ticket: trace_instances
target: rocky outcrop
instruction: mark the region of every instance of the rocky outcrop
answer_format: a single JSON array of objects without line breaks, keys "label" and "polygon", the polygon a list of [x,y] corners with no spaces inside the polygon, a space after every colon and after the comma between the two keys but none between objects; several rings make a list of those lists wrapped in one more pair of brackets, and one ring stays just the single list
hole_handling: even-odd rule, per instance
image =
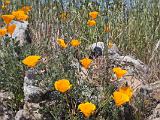
[{"label": "rocky outcrop", "polygon": [[22,46],[26,43],[31,43],[31,37],[29,29],[29,25],[28,21],[20,22],[22,21],[12,21],[11,24],[15,24],[16,26],[16,28],[12,36],[12,38],[14,38],[19,44],[19,46]]},{"label": "rocky outcrop", "polygon": [[37,83],[38,83],[38,82],[35,77],[37,73],[36,74],[36,69],[29,69],[26,73],[24,80],[23,88],[24,94],[24,102],[23,109],[20,110],[16,113],[15,120],[23,120],[21,119],[30,120],[41,120],[42,118],[42,114],[39,113],[40,106],[39,105],[39,104],[42,100],[44,93],[45,95],[45,90],[39,87]]},{"label": "rocky outcrop", "polygon": [[[46,88],[45,89],[40,87],[39,84],[39,80],[36,80],[36,74],[39,72],[35,69],[29,69],[26,73],[25,75],[23,87],[24,93],[24,104],[23,109],[20,109],[16,114],[7,107],[7,102],[4,101],[7,99],[11,99],[13,98],[12,94],[10,97],[9,93],[4,92],[0,92],[0,99],[2,102],[2,104],[0,104],[0,119],[5,120],[13,119],[18,120],[26,119],[27,120],[41,120],[43,119],[45,115],[42,113],[40,113],[40,110],[47,106],[47,107],[52,106],[56,106],[56,102],[59,102],[59,92],[55,91],[51,91]],[[156,82],[150,84],[146,84],[144,80],[144,79],[147,75],[147,73],[149,70],[148,66],[144,64],[139,60],[131,56],[126,56],[122,55],[115,44],[114,43],[113,47],[108,50],[110,63],[108,67],[111,71],[112,67],[115,67],[120,66],[128,71],[127,75],[118,81],[116,81],[119,85],[123,85],[124,81],[125,82],[129,83],[127,84],[132,87],[134,91],[134,95],[136,96],[137,92],[141,94],[148,99],[148,97],[154,99],[156,102],[154,108],[151,108],[150,111],[153,110],[153,114],[149,116],[147,120],[159,120],[159,104],[157,105],[157,104],[160,100],[160,81],[156,81]],[[91,98],[97,100],[95,101],[99,101],[103,100],[104,96],[104,91],[102,86],[99,85],[103,84],[96,80],[99,78],[101,79],[100,74],[104,67],[106,64],[105,57],[99,54],[97,54],[101,56],[96,56],[96,57],[93,61],[91,69],[93,73],[91,74],[93,74],[92,78],[95,78],[95,82],[94,79],[89,79],[88,77],[88,72],[87,70],[83,68],[79,69],[81,66],[77,60],[73,61],[72,67],[74,67],[78,68],[77,72],[80,72],[79,76],[83,79],[88,79],[88,83],[95,83],[91,85],[93,85],[93,89],[87,86],[83,86],[87,88],[81,93],[85,96],[91,96]],[[98,47],[102,49],[102,54],[103,52],[104,47],[102,42],[100,42]],[[93,51],[97,44],[94,43],[91,47]],[[79,82],[83,82],[79,84],[84,84],[84,80],[83,80]],[[94,95],[95,92],[97,92],[98,96]],[[47,117],[46,118],[46,120],[48,120]],[[43,104],[43,106],[40,105]],[[155,108],[156,105],[157,107]]]},{"label": "rocky outcrop", "polygon": [[113,44],[112,49],[111,47],[108,51],[109,55],[109,59],[111,60],[111,64],[114,66],[122,66],[122,68],[124,68],[128,70],[128,75],[139,75],[140,78],[144,78],[146,77],[148,72],[149,72],[149,67],[143,63],[143,62],[138,59],[134,58],[133,56],[127,55],[122,55],[118,49],[116,45],[117,44]]},{"label": "rocky outcrop", "polygon": [[153,114],[150,116],[149,117],[147,120],[160,120],[160,104],[158,104],[156,108],[153,110]]},{"label": "rocky outcrop", "polygon": [[36,70],[34,69],[29,69],[26,73],[24,80],[23,88],[24,92],[24,95],[25,99],[24,97],[25,102],[37,103],[41,101],[42,97],[46,91],[46,90],[41,88],[38,86],[38,82],[35,77],[36,75]]},{"label": "rocky outcrop", "polygon": [[156,82],[144,85],[141,87],[141,91],[143,91],[143,93],[144,93],[151,97],[155,99],[155,100],[160,102],[160,81],[156,81]]},{"label": "rocky outcrop", "polygon": [[39,104],[40,103],[32,103],[26,102],[24,105],[23,109],[20,110],[16,113],[15,120],[42,120],[42,116],[39,112],[40,107]]},{"label": "rocky outcrop", "polygon": [[15,113],[11,108],[8,103],[10,103],[14,97],[14,95],[12,93],[1,90],[0,93],[0,120],[13,120],[15,115]]}]

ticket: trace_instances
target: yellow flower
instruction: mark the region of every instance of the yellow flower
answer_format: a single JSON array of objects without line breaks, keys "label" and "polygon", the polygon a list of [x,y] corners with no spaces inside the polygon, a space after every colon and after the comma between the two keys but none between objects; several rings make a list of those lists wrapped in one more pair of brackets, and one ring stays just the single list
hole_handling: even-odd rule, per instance
[{"label": "yellow flower", "polygon": [[83,58],[85,59],[80,60],[80,62],[84,68],[88,69],[90,65],[92,62],[92,60],[88,58]]},{"label": "yellow flower", "polygon": [[126,102],[130,102],[129,101],[133,95],[133,91],[131,87],[122,87],[120,88],[119,89],[119,90],[114,92],[113,94],[113,98],[117,106],[120,106],[126,103]]},{"label": "yellow flower", "polygon": [[124,70],[119,67],[115,67],[117,68],[113,68],[113,71],[116,75],[118,79],[122,78],[127,72],[127,70]]},{"label": "yellow flower", "polygon": [[113,94],[113,98],[115,102],[115,103],[118,107],[126,103],[127,102],[129,102],[129,96],[125,94],[118,91],[115,91]]},{"label": "yellow flower", "polygon": [[133,93],[133,91],[131,87],[121,87],[119,90],[119,92],[123,93],[127,95],[128,95],[129,99],[132,97]]},{"label": "yellow flower", "polygon": [[13,34],[16,27],[16,25],[14,24],[10,25],[7,27],[7,31],[12,37],[12,33]]},{"label": "yellow flower", "polygon": [[7,25],[16,17],[12,15],[3,15],[1,16],[4,21]]},{"label": "yellow flower", "polygon": [[6,36],[4,35],[7,33],[7,29],[0,29],[0,37]]},{"label": "yellow flower", "polygon": [[94,20],[88,20],[87,25],[91,27],[96,25],[96,21]]},{"label": "yellow flower", "polygon": [[72,86],[72,84],[70,84],[69,80],[65,79],[61,79],[61,80],[56,81],[54,84],[56,90],[63,93],[70,89]]},{"label": "yellow flower", "polygon": [[22,21],[26,21],[28,19],[28,15],[25,14],[24,11],[20,10],[16,11],[14,11],[13,10],[12,15],[14,15],[17,20]]},{"label": "yellow flower", "polygon": [[74,47],[78,47],[80,45],[80,41],[73,39],[75,40],[73,40],[69,43]]},{"label": "yellow flower", "polygon": [[96,19],[99,13],[100,12],[94,11],[92,12],[90,12],[89,15],[92,19]]},{"label": "yellow flower", "polygon": [[82,104],[78,105],[78,109],[85,115],[85,117],[89,118],[91,114],[93,114],[96,109],[96,106],[94,104],[87,102],[85,103],[80,103]]},{"label": "yellow flower", "polygon": [[57,41],[58,45],[62,47],[62,48],[66,48],[67,46],[67,45],[63,39],[58,39]]},{"label": "yellow flower", "polygon": [[25,58],[22,62],[24,64],[28,66],[29,67],[35,67],[41,58],[41,56],[32,55],[34,56],[29,56]]}]

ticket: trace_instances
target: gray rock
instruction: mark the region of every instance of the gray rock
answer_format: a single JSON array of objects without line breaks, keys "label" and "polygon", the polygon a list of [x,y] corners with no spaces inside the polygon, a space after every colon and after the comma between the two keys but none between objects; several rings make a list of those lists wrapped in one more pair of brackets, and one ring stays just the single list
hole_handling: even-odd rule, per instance
[{"label": "gray rock", "polygon": [[24,105],[23,109],[18,111],[16,114],[15,119],[16,120],[42,120],[42,116],[39,112],[39,108],[40,108],[39,104],[31,103],[26,102]]},{"label": "gray rock", "polygon": [[1,90],[0,93],[0,120],[14,120],[14,116],[15,114],[13,110],[8,106],[8,102],[12,102],[11,101],[14,97],[14,95],[12,93]]},{"label": "gray rock", "polygon": [[150,116],[149,117],[147,120],[160,120],[160,104],[158,104],[156,108],[153,110],[153,114]]},{"label": "gray rock", "polygon": [[23,88],[24,94],[24,104],[23,109],[20,110],[16,113],[15,120],[23,120],[21,119],[30,120],[41,120],[43,119],[42,114],[39,113],[39,109],[40,109],[39,103],[41,102],[43,98],[45,93],[46,93],[46,90],[43,89],[38,86],[38,82],[35,77],[37,73],[36,69],[29,69],[26,73],[24,80]]},{"label": "gray rock", "polygon": [[150,70],[148,66],[138,59],[134,58],[134,56],[128,55],[121,55],[120,51],[119,51],[117,46],[114,43],[112,48],[108,50],[109,56],[109,58],[111,62],[111,66],[114,67],[120,66],[121,67],[124,69],[126,69],[128,71],[127,75],[134,76],[138,77],[141,82],[143,83],[146,81],[142,81],[147,78],[148,74],[148,73]]},{"label": "gray rock", "polygon": [[27,41],[26,40],[27,35],[26,32],[28,25],[29,24],[28,21],[21,22],[19,21],[12,21],[11,24],[15,24],[16,26],[16,28],[12,36],[12,38],[17,39],[15,40],[19,42],[19,46],[23,46]]},{"label": "gray rock", "polygon": [[149,84],[144,85],[141,87],[141,91],[142,91],[144,95],[146,94],[158,101],[160,101],[160,81],[156,81],[156,82]]},{"label": "gray rock", "polygon": [[45,91],[45,90],[39,87],[36,83],[37,81],[36,82],[35,77],[36,71],[33,69],[31,69],[27,71],[26,74],[25,79],[24,77],[24,82],[23,87],[25,99],[26,102],[32,102],[32,103],[41,101],[41,98]]},{"label": "gray rock", "polygon": [[0,92],[0,101],[10,100],[14,98],[14,97],[13,93],[3,91],[2,89]]},{"label": "gray rock", "polygon": [[108,49],[109,56],[113,56],[111,55],[115,56],[119,56],[120,51],[119,50],[117,46],[116,47],[116,43],[115,45],[114,43],[112,47]]},{"label": "gray rock", "polygon": [[[123,56],[125,55],[121,55],[121,53],[116,45],[117,44],[113,44],[113,46],[112,47],[108,49],[109,58],[111,61],[113,66],[114,64],[115,68],[117,64],[117,66],[121,65],[126,67],[123,68],[126,68],[129,72],[131,74],[135,72],[136,71],[138,73],[142,73],[144,75],[145,72],[145,76],[149,70],[148,66],[143,63],[143,62],[138,59],[136,59],[132,56],[127,55]],[[102,49],[102,53],[104,49],[104,43],[102,42],[96,42],[98,43],[93,43],[93,44],[89,46],[89,49],[93,50],[96,46],[100,47]]]}]

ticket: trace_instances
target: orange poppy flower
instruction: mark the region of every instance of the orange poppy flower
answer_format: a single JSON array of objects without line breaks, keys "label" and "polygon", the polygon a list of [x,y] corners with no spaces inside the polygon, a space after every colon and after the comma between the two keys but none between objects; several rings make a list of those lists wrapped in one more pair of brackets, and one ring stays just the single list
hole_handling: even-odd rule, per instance
[{"label": "orange poppy flower", "polygon": [[96,21],[94,20],[88,20],[87,25],[91,27],[96,25]]},{"label": "orange poppy flower", "polygon": [[16,11],[14,11],[13,10],[12,15],[14,15],[17,20],[22,21],[26,21],[28,19],[28,15],[25,14],[24,11],[20,10]]},{"label": "orange poppy flower", "polygon": [[66,48],[67,46],[67,45],[63,39],[58,39],[57,41],[58,45],[62,47],[62,48]]},{"label": "orange poppy flower", "polygon": [[14,33],[16,26],[17,25],[13,24],[11,26],[10,24],[7,28],[7,32],[12,36],[13,32]]},{"label": "orange poppy flower", "polygon": [[116,104],[117,107],[118,105],[118,107],[126,103],[127,101],[128,103],[133,95],[133,91],[131,87],[122,87],[120,88],[119,89],[119,90],[114,92],[113,94],[113,98]]},{"label": "orange poppy flower", "polygon": [[6,36],[4,35],[7,33],[7,29],[0,29],[0,37]]},{"label": "orange poppy flower", "polygon": [[80,45],[80,41],[73,39],[75,40],[73,40],[69,43],[74,47],[78,47]]},{"label": "orange poppy flower", "polygon": [[117,68],[113,68],[113,71],[116,75],[118,79],[122,78],[127,72],[127,70],[124,70],[119,67],[115,67]]},{"label": "orange poppy flower", "polygon": [[90,12],[89,15],[92,19],[96,19],[99,13],[100,12],[94,11],[92,12]]},{"label": "orange poppy flower", "polygon": [[83,58],[85,59],[80,60],[80,62],[85,69],[88,69],[90,65],[92,62],[92,60],[88,58]]},{"label": "orange poppy flower", "polygon": [[16,17],[12,15],[3,15],[1,16],[4,21],[7,25]]},{"label": "orange poppy flower", "polygon": [[30,12],[32,8],[31,6],[25,6],[23,7],[19,10],[24,11],[25,14],[29,14],[27,13]]},{"label": "orange poppy flower", "polygon": [[65,79],[61,79],[61,80],[56,81],[54,84],[56,90],[63,93],[69,90],[72,86],[72,84],[70,84],[69,80]]},{"label": "orange poppy flower", "polygon": [[24,11],[20,10],[16,11],[13,11],[12,14],[13,15],[16,17],[22,14],[25,14]]},{"label": "orange poppy flower", "polygon": [[30,17],[28,15],[24,14],[20,15],[16,18],[18,19],[16,20],[25,21]]},{"label": "orange poppy flower", "polygon": [[133,89],[132,88],[128,86],[129,87],[123,87],[119,88],[119,92],[123,93],[127,95],[129,96],[127,97],[131,98],[133,95]]},{"label": "orange poppy flower", "polygon": [[78,109],[84,114],[86,118],[89,118],[91,114],[92,115],[96,109],[96,107],[93,103],[87,102],[85,103],[80,103],[82,104],[78,105]]},{"label": "orange poppy flower", "polygon": [[35,67],[41,58],[41,56],[32,55],[27,57],[21,62],[24,64],[28,66],[29,67]]},{"label": "orange poppy flower", "polygon": [[118,107],[126,103],[127,101],[128,103],[130,99],[129,99],[128,95],[125,94],[118,91],[115,91],[113,94],[113,98],[115,102],[116,106],[118,106]]}]

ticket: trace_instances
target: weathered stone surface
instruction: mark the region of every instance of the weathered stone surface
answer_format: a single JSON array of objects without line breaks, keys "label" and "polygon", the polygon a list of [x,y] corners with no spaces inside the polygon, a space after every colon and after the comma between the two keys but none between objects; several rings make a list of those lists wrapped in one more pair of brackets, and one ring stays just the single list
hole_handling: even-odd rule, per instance
[{"label": "weathered stone surface", "polygon": [[160,81],[156,81],[156,82],[149,84],[147,84],[141,87],[142,91],[144,91],[144,93],[146,93],[151,97],[158,101],[160,101]]},{"label": "weathered stone surface", "polygon": [[24,77],[24,82],[23,86],[25,99],[26,102],[32,102],[32,103],[41,101],[42,96],[45,92],[45,90],[41,88],[37,85],[36,84],[37,80],[36,82],[35,77],[36,71],[33,69],[31,69],[27,71],[26,74],[25,79]]},{"label": "weathered stone surface", "polygon": [[6,92],[2,90],[0,92],[0,101],[9,100],[13,99],[14,97],[14,95],[12,93]]},{"label": "weathered stone surface", "polygon": [[143,63],[143,62],[138,59],[136,59],[132,56],[128,55],[121,55],[121,54],[116,45],[114,43],[112,48],[108,50],[109,54],[109,58],[111,62],[112,65],[115,66],[121,66],[127,70],[128,70],[128,75],[132,75],[137,74],[142,78],[144,78],[147,74],[147,73],[149,70],[148,66]]},{"label": "weathered stone surface", "polygon": [[24,80],[23,88],[24,92],[24,98],[25,96],[24,101],[25,102],[23,107],[24,108],[20,110],[16,113],[15,120],[43,120],[43,113],[42,115],[39,111],[41,108],[39,104],[44,101],[50,100],[52,96],[53,97],[55,97],[49,94],[53,93],[51,91],[47,91],[38,86],[37,82],[35,77],[37,73],[36,69],[29,69],[26,73]]},{"label": "weathered stone surface", "polygon": [[34,103],[30,103],[26,102],[24,105],[23,109],[18,111],[16,114],[15,119],[16,120],[42,120],[42,116],[39,112],[39,108],[40,108],[39,104]]},{"label": "weathered stone surface", "polygon": [[[39,109],[44,109],[39,106],[39,104],[44,102],[45,104],[50,105],[49,103],[52,102],[52,106],[57,101],[60,99],[57,91],[48,91],[38,86],[37,81],[35,76],[37,71],[34,69],[29,69],[26,73],[23,86],[25,99],[23,100],[25,101],[23,109],[19,110],[15,116],[15,120],[23,120],[21,119],[30,120],[42,120],[44,115],[39,113]],[[122,56],[119,51],[115,43],[111,49],[109,49],[109,58],[111,62],[110,69],[111,71],[112,67],[114,67],[121,66],[128,71],[127,75],[123,78],[118,81],[116,81],[119,85],[123,85],[123,83],[127,82],[129,86],[133,87],[134,93],[137,93],[137,90],[143,89],[143,91],[148,91],[143,93],[145,93],[158,101],[160,100],[159,95],[160,97],[160,81],[153,83],[145,85],[142,84],[144,84],[142,80],[134,76],[138,73],[139,74],[143,73],[144,77],[146,75],[146,71],[148,71],[148,67],[139,60],[138,60],[131,56]],[[88,80],[87,82],[91,85],[92,85],[93,89],[88,87],[87,85],[82,87],[86,87],[85,92],[84,90],[82,94],[87,97],[91,95],[91,99],[97,100],[99,101],[103,100],[104,94],[103,88],[101,85],[101,81],[97,81],[96,82],[97,78],[101,78],[99,73],[102,73],[104,67],[106,63],[105,58],[104,56],[98,56],[98,58],[94,59],[92,63],[91,68],[90,70],[93,72],[93,76],[89,76],[89,71],[83,68],[79,63],[79,61],[74,60],[72,66],[77,68],[77,75],[84,79]],[[13,114],[15,113],[10,113],[10,111],[6,109],[6,107],[0,105],[0,113],[4,113],[2,114],[4,115],[0,114],[0,119],[4,120],[13,119]],[[148,120],[157,120],[160,118],[156,116],[160,114],[158,113],[159,107],[153,111],[153,115],[150,116]],[[6,99],[4,95],[0,93],[0,98],[5,99]],[[84,84],[85,80],[81,80],[79,84]],[[100,47],[100,48],[104,49],[104,47],[102,43],[101,42]],[[93,48],[98,44],[93,44],[93,46],[91,46],[91,49],[95,49]],[[8,113],[3,112],[6,110],[7,112]],[[95,78],[95,81],[92,79]]]},{"label": "weathered stone surface", "polygon": [[12,21],[11,24],[15,24],[16,26],[16,28],[12,36],[12,38],[16,39],[16,41],[18,41],[20,46],[24,46],[22,45],[28,41],[26,39],[27,37],[26,31],[28,26],[28,21],[21,22],[19,21]]},{"label": "weathered stone surface", "polygon": [[133,90],[134,94],[137,94],[142,86],[143,84],[140,80],[132,76],[126,76],[120,80],[119,83],[120,86],[124,84],[125,83],[127,83]]},{"label": "weathered stone surface", "polygon": [[0,120],[14,120],[14,116],[15,114],[13,110],[8,106],[8,102],[10,102],[14,97],[14,95],[12,93],[6,92],[2,90],[0,92]]},{"label": "weathered stone surface", "polygon": [[149,117],[147,120],[160,120],[160,104],[158,104],[156,108],[153,110],[153,114],[150,116]]},{"label": "weathered stone surface", "polygon": [[[108,49],[108,55],[110,56],[108,56],[111,62],[110,65],[110,67],[114,67],[121,66],[125,69],[128,70],[128,75],[131,75],[138,74],[142,77],[144,77],[148,74],[147,73],[149,70],[148,66],[143,63],[143,62],[138,59],[136,59],[132,56],[128,55],[122,55],[122,53],[121,53],[116,45],[117,44],[113,44],[113,46],[112,47]],[[104,43],[102,42],[96,42],[98,43],[94,43],[91,45],[89,47],[90,50],[93,51],[95,47],[98,47],[102,49],[102,53],[103,53],[104,47]],[[100,55],[99,57],[101,57]]]},{"label": "weathered stone surface", "polygon": [[108,52],[110,56],[115,55],[115,56],[119,54],[120,52],[116,44],[113,44],[111,48],[108,49]]}]

